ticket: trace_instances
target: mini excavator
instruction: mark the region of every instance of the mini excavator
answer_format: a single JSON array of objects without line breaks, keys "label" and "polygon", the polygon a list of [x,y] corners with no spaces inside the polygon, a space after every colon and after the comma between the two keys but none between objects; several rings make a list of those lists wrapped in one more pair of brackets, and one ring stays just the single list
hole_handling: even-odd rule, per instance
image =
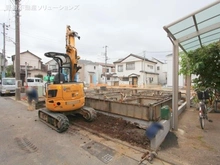
[{"label": "mini excavator", "polygon": [[[81,39],[77,32],[71,30],[69,24],[66,28],[66,53],[50,52],[45,53],[45,56],[54,59],[58,65],[58,72],[55,76],[53,82],[50,82],[50,74],[48,74],[49,78],[48,77],[49,82],[47,83],[45,101],[46,107],[38,110],[38,116],[41,121],[53,129],[60,133],[65,132],[69,127],[69,119],[66,117],[69,115],[80,114],[88,121],[92,121],[96,119],[96,112],[93,108],[84,106],[85,105],[85,101],[84,84],[81,82],[76,82],[74,78],[81,67],[77,66],[78,61],[80,58],[77,54],[77,50],[75,46],[75,38]],[[69,78],[64,78],[64,70],[68,77]]]}]

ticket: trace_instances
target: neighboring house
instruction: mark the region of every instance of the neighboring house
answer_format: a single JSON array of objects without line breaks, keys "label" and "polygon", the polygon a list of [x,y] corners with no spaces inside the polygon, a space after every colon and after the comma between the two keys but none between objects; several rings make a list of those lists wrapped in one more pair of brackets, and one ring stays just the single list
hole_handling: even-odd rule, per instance
[{"label": "neighboring house", "polygon": [[[165,86],[169,87],[172,87],[173,81],[173,56],[174,55],[170,54],[166,56],[167,60],[167,85]],[[180,75],[179,76],[179,87],[183,87],[186,86],[186,79],[184,75],[182,74]],[[193,85],[192,81],[194,81],[192,80],[198,76],[195,75],[191,75],[191,85]],[[181,67],[179,64],[179,69],[180,71]],[[181,59],[179,56],[179,61],[181,61]]]},{"label": "neighboring house", "polygon": [[51,74],[54,75],[58,73],[58,67],[57,62],[53,59],[45,63],[45,66],[47,71],[51,71]]},{"label": "neighboring house", "polygon": [[[96,85],[99,84],[104,84],[105,82],[105,77],[108,84],[110,82],[110,78],[114,73],[115,75],[115,68],[113,64],[106,64],[105,66],[105,63],[95,62],[88,60],[79,59],[78,62],[78,66],[82,67],[81,68],[77,73],[75,79],[77,80],[75,81],[83,82],[87,85],[92,84]],[[45,64],[49,72],[50,70],[52,73],[56,73],[58,71],[58,67],[57,63],[53,60],[50,60]]]},{"label": "neighboring house", "polygon": [[115,66],[116,75],[112,76],[112,84],[116,85],[127,85],[140,86],[144,86],[148,84],[158,84],[158,78],[159,74],[156,71],[156,66],[157,62],[152,61],[140,56],[132,54],[131,54],[126,57],[117,61],[114,62]]},{"label": "neighboring house", "polygon": [[114,64],[110,64],[106,63],[108,64],[97,62],[96,63],[98,66],[98,83],[103,84],[107,83],[107,84],[111,85],[111,81],[110,80],[112,79],[110,79],[115,73],[115,68]]},{"label": "neighboring house", "polygon": [[81,60],[81,58],[78,62],[78,66],[79,66],[83,67],[78,71],[76,77],[77,75],[77,81],[81,81],[85,83],[86,85],[91,84],[97,84],[99,83],[98,80],[99,75],[98,64],[94,62],[87,60]]},{"label": "neighboring house", "polygon": [[[38,75],[46,76],[45,75],[47,74],[46,69],[41,60],[41,58],[31,52],[27,50],[28,51],[22,52],[20,54],[20,67],[21,79],[24,83],[25,79],[25,69],[27,66],[27,73],[28,77],[34,77]],[[15,57],[17,56],[13,55],[12,56],[12,60],[14,68],[14,70],[16,70],[16,66]]]},{"label": "neighboring house", "polygon": [[156,71],[159,75],[158,80],[159,85],[166,85],[167,83],[167,64],[163,62],[162,62],[159,60],[155,58],[152,58],[152,61],[157,62],[156,67]]},{"label": "neighboring house", "polygon": [[[169,87],[172,87],[173,81],[173,56],[174,55],[170,54],[166,56],[167,66],[167,85],[165,86]],[[185,83],[184,77],[181,73],[181,75],[179,75],[179,87],[183,87]],[[180,70],[180,65],[179,68]],[[180,61],[180,58],[179,59]]]}]

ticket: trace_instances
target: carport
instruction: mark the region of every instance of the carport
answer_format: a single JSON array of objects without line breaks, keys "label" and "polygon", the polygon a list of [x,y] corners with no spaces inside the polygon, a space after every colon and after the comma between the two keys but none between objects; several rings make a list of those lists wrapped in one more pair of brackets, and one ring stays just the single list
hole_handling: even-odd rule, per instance
[{"label": "carport", "polygon": [[[178,102],[179,80],[178,76],[179,66],[179,47],[186,53],[192,50],[196,50],[196,49],[207,45],[220,40],[220,0],[217,1],[191,14],[168,25],[163,27],[167,34],[173,45],[173,84],[172,109],[173,109],[172,128],[176,131],[178,128]],[[191,80],[191,76],[187,76],[186,96],[187,108],[191,107],[190,106],[190,96]]]}]

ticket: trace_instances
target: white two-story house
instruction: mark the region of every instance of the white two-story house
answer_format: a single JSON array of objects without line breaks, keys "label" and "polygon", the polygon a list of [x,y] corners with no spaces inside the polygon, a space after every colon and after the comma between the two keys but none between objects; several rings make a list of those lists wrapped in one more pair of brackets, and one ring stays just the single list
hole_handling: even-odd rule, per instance
[{"label": "white two-story house", "polygon": [[[20,54],[20,71],[21,75],[20,75],[22,82],[25,82],[25,73],[27,70],[27,76],[30,77],[39,77],[43,78],[47,73],[46,72],[45,64],[44,66],[43,64],[40,57],[31,52],[27,50],[28,51],[22,52]],[[14,55],[12,55],[12,60],[14,68],[14,71],[16,71],[16,56]]]},{"label": "white two-story house", "polygon": [[158,84],[158,75],[159,75],[156,71],[156,66],[157,62],[152,61],[148,59],[137,55],[131,54],[124,58],[114,62],[116,74],[113,76],[112,77],[112,81],[114,84],[115,85],[128,85],[144,87],[145,85],[154,84]]}]

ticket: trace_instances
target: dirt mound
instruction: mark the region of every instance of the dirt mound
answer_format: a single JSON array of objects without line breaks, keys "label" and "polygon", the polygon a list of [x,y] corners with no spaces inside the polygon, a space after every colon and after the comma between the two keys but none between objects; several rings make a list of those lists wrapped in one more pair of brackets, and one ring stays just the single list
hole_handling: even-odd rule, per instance
[{"label": "dirt mound", "polygon": [[99,133],[102,133],[112,138],[115,138],[129,143],[132,145],[143,148],[144,149],[149,149],[149,144],[150,144],[149,140],[145,135],[145,130],[139,128],[135,125],[129,122],[124,120],[121,118],[114,117],[105,115],[101,113],[97,113],[97,118],[95,121],[91,122],[87,122],[82,116],[78,115],[70,119],[72,123],[74,123]]}]

